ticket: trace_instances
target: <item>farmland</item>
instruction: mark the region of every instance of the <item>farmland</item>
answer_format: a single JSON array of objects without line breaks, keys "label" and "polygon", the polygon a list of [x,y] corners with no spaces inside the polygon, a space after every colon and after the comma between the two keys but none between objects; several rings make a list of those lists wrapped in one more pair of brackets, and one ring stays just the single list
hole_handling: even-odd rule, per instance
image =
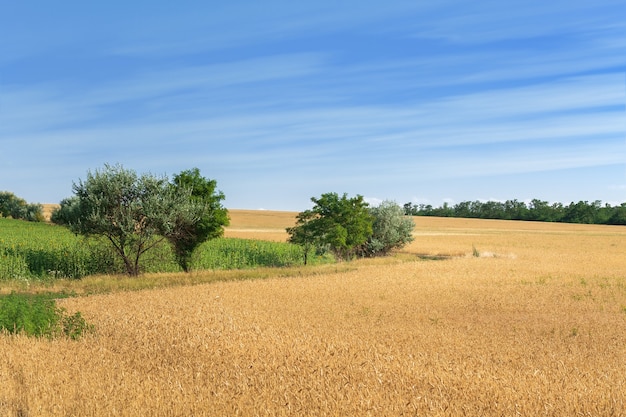
[{"label": "farmland", "polygon": [[[49,224],[35,223],[0,218],[0,280],[7,279],[29,282],[61,278],[80,278],[88,275],[123,272],[123,265],[111,251],[108,242],[103,239],[85,239],[75,235],[65,228]],[[230,229],[226,233],[226,239],[216,239],[205,243],[199,248],[192,261],[192,266],[197,269],[235,269],[252,268],[260,266],[291,266],[303,263],[302,252],[297,246],[285,243],[286,235],[285,230],[280,225],[293,223],[293,213],[268,212],[256,219],[265,223],[270,217],[269,228],[250,227],[248,219],[253,212],[243,211],[236,211],[234,215],[238,226]],[[180,270],[167,243],[163,242],[147,253],[140,266],[144,272],[176,272]],[[319,258],[318,262],[327,262],[325,258]],[[49,217],[49,209],[45,215]]]},{"label": "farmland", "polygon": [[[0,335],[0,416],[35,415],[328,415],[384,416],[529,415],[626,415],[626,227],[458,219],[416,218],[415,241],[396,257],[286,270],[262,270],[265,278],[93,295],[58,301],[70,313],[79,310],[97,331],[79,340],[40,340],[19,336]],[[293,221],[293,213],[233,211],[226,237],[276,241],[285,240],[284,227]],[[158,281],[185,274],[148,274],[144,279]],[[198,271],[192,276],[208,279],[219,271]],[[71,281],[79,290],[82,281]]]}]

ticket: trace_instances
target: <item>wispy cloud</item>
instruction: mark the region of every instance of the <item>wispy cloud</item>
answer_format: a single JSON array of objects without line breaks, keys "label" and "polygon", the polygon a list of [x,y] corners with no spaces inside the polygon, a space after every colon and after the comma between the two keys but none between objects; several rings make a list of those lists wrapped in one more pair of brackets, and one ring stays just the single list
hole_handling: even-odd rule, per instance
[{"label": "wispy cloud", "polygon": [[[53,173],[45,178],[67,181],[106,161],[132,164],[135,168],[163,172],[202,164],[223,175],[228,185],[239,190],[275,183],[297,196],[304,182],[315,191],[330,187],[356,189],[374,199],[396,197],[373,194],[381,189],[401,195],[416,179],[434,182],[481,176],[523,175],[541,172],[615,166],[625,162],[625,64],[624,23],[611,13],[617,2],[573,2],[566,7],[534,1],[514,4],[448,2],[424,4],[397,1],[383,7],[347,7],[332,2],[255,4],[243,9],[227,2],[206,14],[180,6],[165,13],[157,8],[138,20],[141,11],[133,5],[117,23],[117,30],[103,41],[100,36],[111,31],[94,15],[94,32],[84,23],[74,38],[52,33],[46,52],[24,40],[24,52],[0,62],[0,181],[38,166]],[[25,143],[29,143],[28,161],[19,157]],[[65,48],[61,58],[50,60],[60,46]],[[11,181],[24,181],[22,173]]]},{"label": "wispy cloud", "polygon": [[[615,15],[623,6],[619,0],[605,0],[592,3],[582,0],[568,2],[567,7],[557,3],[547,4],[539,0],[518,2],[506,2],[490,1],[478,3],[464,2],[441,2],[440,7],[439,19],[432,19],[420,22],[419,29],[415,31],[416,36],[441,38],[452,42],[465,43],[478,43],[520,39],[542,38],[572,33],[594,35],[599,31],[609,31],[614,35],[623,32],[625,26],[624,22],[616,24]],[[451,14],[444,10],[451,6],[455,8]]]}]

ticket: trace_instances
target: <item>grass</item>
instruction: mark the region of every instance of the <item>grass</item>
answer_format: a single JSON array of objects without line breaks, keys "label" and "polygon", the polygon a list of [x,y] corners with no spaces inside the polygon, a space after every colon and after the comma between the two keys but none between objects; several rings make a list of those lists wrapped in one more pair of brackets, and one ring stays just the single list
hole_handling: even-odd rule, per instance
[{"label": "grass", "polygon": [[[214,270],[194,271],[190,273],[147,273],[135,278],[124,275],[95,275],[86,277],[80,280],[68,279],[59,279],[42,282],[32,282],[27,285],[18,281],[7,281],[0,289],[0,294],[7,294],[12,291],[35,294],[53,294],[59,298],[66,298],[68,293],[74,296],[80,296],[168,288],[183,286],[191,286],[231,281],[261,280],[278,277],[283,278],[295,277],[302,278],[346,272],[358,268],[358,263],[325,264],[277,268],[271,267],[235,270]],[[392,259],[380,260],[387,264],[391,264]],[[402,262],[401,259],[394,262]]]},{"label": "grass", "polygon": [[[486,221],[459,222],[417,218],[416,240],[398,257],[305,267],[202,271],[191,274],[147,274],[136,281],[125,277],[88,277],[81,280],[62,280],[37,289],[90,295],[56,301],[69,314],[78,311],[99,330],[78,340],[29,338],[22,335],[0,336],[0,415],[354,415],[498,416],[505,415],[625,415],[626,381],[626,288],[623,255],[626,251],[626,228],[589,226],[549,225],[544,229],[534,224]],[[472,257],[472,245],[497,257]],[[100,281],[112,283],[105,291]]]}]

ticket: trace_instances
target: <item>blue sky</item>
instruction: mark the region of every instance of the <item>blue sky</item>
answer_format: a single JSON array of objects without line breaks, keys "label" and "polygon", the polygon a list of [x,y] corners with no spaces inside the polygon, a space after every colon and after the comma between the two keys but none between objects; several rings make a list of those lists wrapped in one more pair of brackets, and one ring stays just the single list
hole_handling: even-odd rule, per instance
[{"label": "blue sky", "polygon": [[229,208],[300,210],[310,207],[310,197],[329,192],[360,194],[374,202],[384,199],[438,205],[469,200],[539,199],[556,202],[601,200],[615,205],[626,201],[626,8],[623,1],[403,1],[370,2],[356,1],[198,1],[18,2],[0,0],[0,190],[8,190],[31,202],[55,202],[72,195],[72,183],[106,163],[119,163],[136,171],[168,176],[197,166],[205,177],[217,180]]}]

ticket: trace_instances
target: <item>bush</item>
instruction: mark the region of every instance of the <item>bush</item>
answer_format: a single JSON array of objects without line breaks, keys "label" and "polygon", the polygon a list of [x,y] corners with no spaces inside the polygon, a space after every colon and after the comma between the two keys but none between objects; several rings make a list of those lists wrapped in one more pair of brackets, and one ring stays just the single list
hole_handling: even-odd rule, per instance
[{"label": "bush", "polygon": [[341,197],[336,193],[327,193],[318,198],[312,197],[311,201],[315,204],[313,208],[298,214],[296,226],[285,229],[289,235],[289,242],[299,245],[303,248],[305,264],[307,259],[307,254],[311,248],[321,249],[326,248],[339,260],[348,260],[358,253],[372,233],[373,218],[368,210],[368,204],[361,195],[349,199],[345,193]]},{"label": "bush", "polygon": [[393,201],[385,201],[377,207],[373,207],[369,209],[371,214],[374,218],[373,229],[373,233],[363,247],[361,255],[370,257],[387,255],[390,251],[401,248],[413,240],[412,233],[415,225],[412,219],[404,214],[404,209]]},{"label": "bush", "polygon": [[40,294],[34,295],[11,293],[10,295],[0,298],[0,331],[5,331],[11,334],[23,333],[29,336],[40,337],[44,336],[49,338],[61,336],[65,336],[75,340],[85,333],[93,330],[93,326],[86,323],[80,312],[70,316],[65,316],[65,309],[57,307],[54,298],[55,294]]}]

